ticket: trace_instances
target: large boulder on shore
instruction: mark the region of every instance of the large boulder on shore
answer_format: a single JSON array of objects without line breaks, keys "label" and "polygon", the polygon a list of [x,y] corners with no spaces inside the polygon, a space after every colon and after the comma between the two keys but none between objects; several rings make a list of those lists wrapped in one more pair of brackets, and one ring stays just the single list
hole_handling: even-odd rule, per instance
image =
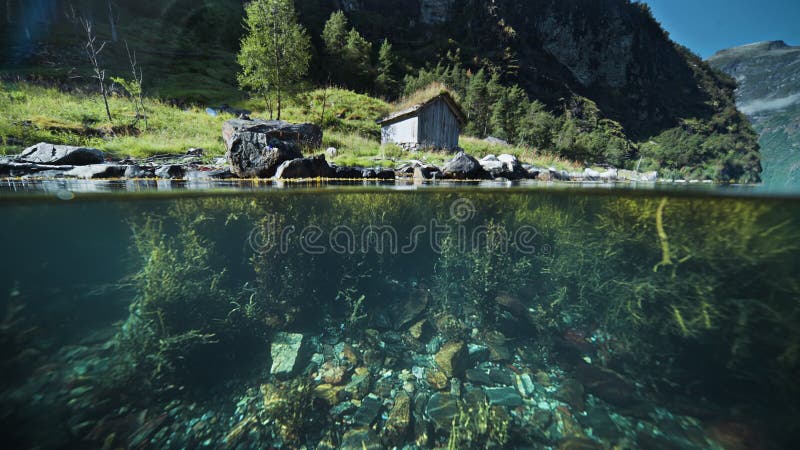
[{"label": "large boulder on shore", "polygon": [[226,156],[233,173],[242,178],[268,178],[275,175],[279,166],[284,162],[302,158],[302,149],[307,147],[316,148],[321,146],[322,138],[322,131],[318,126],[310,124],[292,124],[282,121],[253,120],[235,119],[224,122],[222,133],[227,151]]},{"label": "large boulder on shore", "polygon": [[321,178],[334,178],[337,171],[328,164],[324,155],[320,155],[312,157],[296,159],[282,163],[278,168],[275,175],[275,179],[298,179]]},{"label": "large boulder on shore", "polygon": [[447,179],[464,180],[477,180],[490,179],[491,175],[487,172],[475,158],[461,151],[450,161],[446,163],[443,169],[443,178]]},{"label": "large boulder on shore", "polygon": [[79,166],[96,164],[100,164],[104,162],[105,156],[104,152],[97,149],[81,147],[61,145],[57,145],[46,143],[39,143],[24,150],[16,159],[19,162],[62,166],[63,165]]},{"label": "large boulder on shore", "polygon": [[515,156],[507,154],[502,154],[499,156],[489,155],[480,160],[479,162],[483,169],[487,171],[493,178],[505,178],[511,180],[516,180],[530,177],[528,173],[523,167],[521,163]]}]

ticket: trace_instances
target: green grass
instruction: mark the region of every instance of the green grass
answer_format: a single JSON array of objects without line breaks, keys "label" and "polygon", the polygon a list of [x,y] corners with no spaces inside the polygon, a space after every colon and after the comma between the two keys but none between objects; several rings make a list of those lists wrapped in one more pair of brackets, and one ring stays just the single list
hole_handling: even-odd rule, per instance
[{"label": "green grass", "polygon": [[22,141],[22,145],[0,145],[0,151],[7,154],[19,152],[24,147],[41,142],[97,147],[119,157],[143,157],[165,153],[182,153],[192,147],[205,149],[208,156],[218,156],[225,153],[221,134],[222,123],[229,117],[222,116],[212,117],[199,108],[180,109],[158,100],[149,99],[145,101],[148,112],[148,128],[141,120],[135,129],[129,126],[134,122],[133,108],[128,99],[117,96],[110,97],[110,106],[114,120],[109,122],[100,96],[77,93],[66,93],[56,89],[21,83],[3,85],[0,89],[0,137],[4,143]]},{"label": "green grass", "polygon": [[[200,107],[180,108],[156,99],[145,99],[149,119],[147,129],[141,120],[133,128],[134,115],[131,103],[125,97],[111,96],[110,107],[115,120],[108,122],[100,95],[77,92],[71,93],[27,83],[8,83],[0,86],[0,154],[17,154],[25,147],[41,142],[89,146],[101,149],[116,157],[142,158],[159,154],[183,154],[190,148],[203,148],[209,158],[223,155],[225,150],[221,135],[222,124],[230,115],[210,116]],[[323,98],[327,95],[324,128],[323,148],[335,147],[339,154],[331,161],[341,166],[393,167],[412,159],[440,165],[451,159],[453,153],[441,151],[407,152],[396,146],[381,146],[380,130],[375,120],[389,113],[393,107],[382,100],[340,89],[312,90],[299,96],[285,107],[282,119],[292,122],[320,123]],[[492,144],[476,138],[461,137],[461,146],[477,159],[490,154],[512,153],[525,163],[568,170],[582,170],[582,166],[551,155],[541,154],[530,148]],[[253,99],[233,103],[237,106],[253,110],[253,117],[269,117],[263,101]]]}]

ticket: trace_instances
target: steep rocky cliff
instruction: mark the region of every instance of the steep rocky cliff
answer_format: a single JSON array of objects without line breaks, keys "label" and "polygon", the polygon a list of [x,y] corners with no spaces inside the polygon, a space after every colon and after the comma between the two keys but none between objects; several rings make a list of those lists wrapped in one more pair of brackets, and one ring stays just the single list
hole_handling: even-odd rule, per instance
[{"label": "steep rocky cliff", "polygon": [[800,46],[792,47],[781,41],[756,43],[720,51],[708,60],[711,65],[735,78],[739,85],[736,94],[739,107],[751,119],[756,130],[761,136],[760,142],[763,156],[765,183],[778,186],[800,186]]},{"label": "steep rocky cliff", "polygon": [[[659,157],[650,158],[655,168],[673,170],[677,176],[700,177],[733,178],[756,181],[761,171],[756,140],[745,118],[736,111],[733,92],[735,85],[730,79],[715,72],[697,56],[673,42],[655,20],[646,4],[624,0],[401,0],[391,2],[381,0],[302,0],[297,3],[311,29],[321,29],[324,16],[335,9],[344,9],[356,27],[374,41],[388,37],[409,64],[418,67],[435,62],[449,52],[458,53],[465,64],[474,68],[487,65],[503,71],[505,81],[522,85],[531,97],[543,101],[555,110],[563,108],[565,99],[577,94],[594,100],[605,116],[621,123],[629,137],[642,142],[658,142],[669,148],[649,149]],[[696,149],[691,156],[681,157],[679,147],[691,143]],[[701,149],[700,137],[714,138],[713,149]],[[705,165],[701,171],[683,170],[688,166]],[[714,154],[727,154],[726,159],[714,161]],[[665,153],[674,154],[669,158],[660,158]]]}]

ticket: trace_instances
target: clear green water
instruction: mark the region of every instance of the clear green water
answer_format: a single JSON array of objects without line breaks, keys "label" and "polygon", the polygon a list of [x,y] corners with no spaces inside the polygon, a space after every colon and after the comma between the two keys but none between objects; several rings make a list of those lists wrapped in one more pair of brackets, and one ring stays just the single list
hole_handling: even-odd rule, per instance
[{"label": "clear green water", "polygon": [[[748,189],[617,190],[613,189],[339,188],[147,195],[67,194],[56,187],[46,194],[0,196],[0,309],[1,426],[6,448],[525,448],[788,448],[796,439],[800,345],[800,203],[793,197],[770,197]],[[284,333],[302,334],[303,344],[287,374],[275,369],[276,361]]]}]

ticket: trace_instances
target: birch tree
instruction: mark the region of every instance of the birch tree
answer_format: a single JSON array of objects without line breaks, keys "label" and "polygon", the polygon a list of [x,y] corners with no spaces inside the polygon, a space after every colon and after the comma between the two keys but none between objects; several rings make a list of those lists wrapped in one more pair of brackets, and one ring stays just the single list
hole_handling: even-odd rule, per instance
[{"label": "birch tree", "polygon": [[241,87],[263,97],[273,119],[273,103],[276,107],[278,120],[281,119],[282,108],[284,100],[297,92],[299,83],[308,72],[311,44],[310,39],[304,27],[298,23],[293,0],[254,0],[246,6],[245,35],[241,43],[241,49],[238,55],[238,62],[242,69],[238,76]]}]

